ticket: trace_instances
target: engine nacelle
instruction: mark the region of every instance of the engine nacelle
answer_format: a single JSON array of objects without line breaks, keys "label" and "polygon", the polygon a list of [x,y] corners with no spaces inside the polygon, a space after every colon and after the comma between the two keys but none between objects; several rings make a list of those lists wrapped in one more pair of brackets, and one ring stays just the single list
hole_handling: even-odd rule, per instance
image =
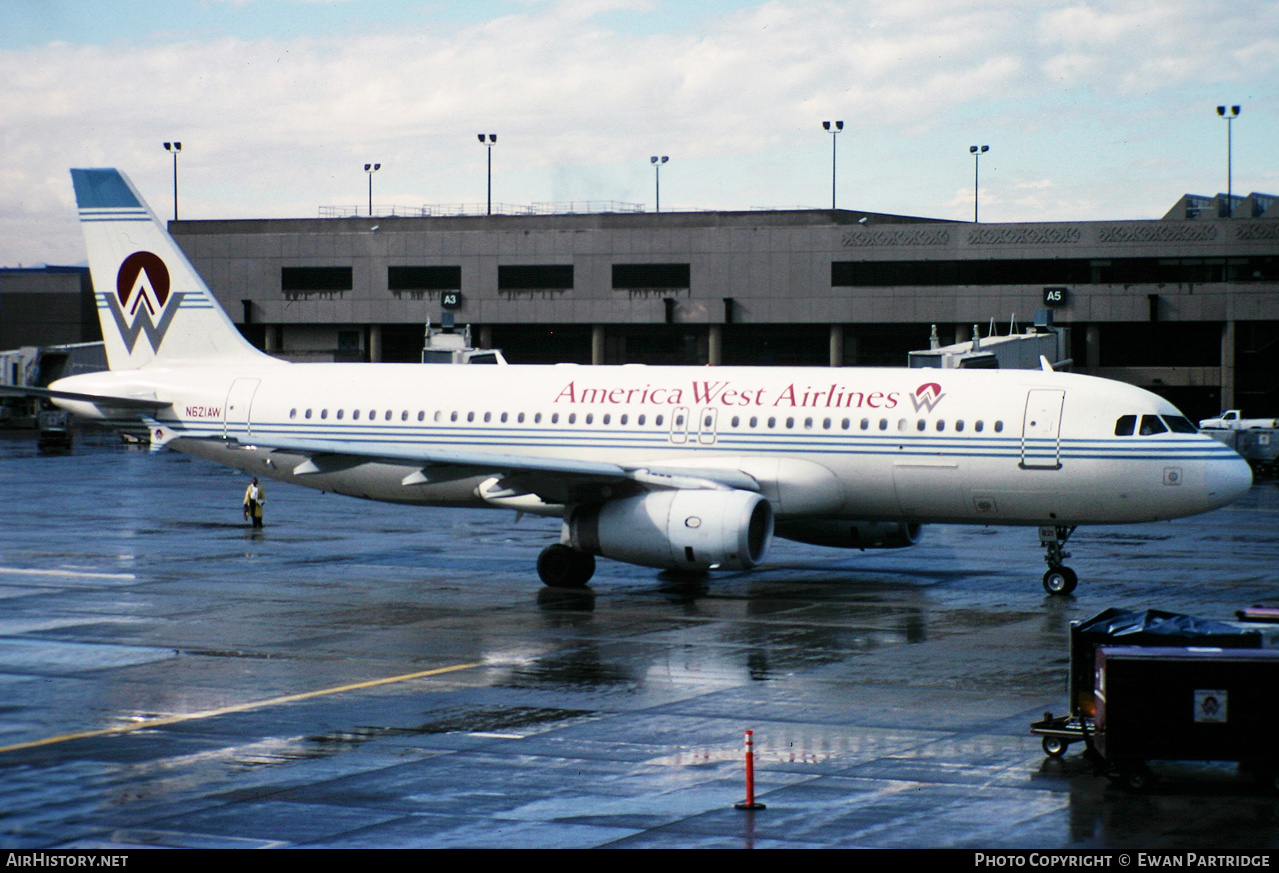
[{"label": "engine nacelle", "polygon": [[608,502],[576,507],[565,521],[566,543],[577,550],[629,563],[665,569],[698,570],[714,569],[749,569],[763,561],[773,535],[773,513],[769,501],[759,494],[743,490],[662,490]]},{"label": "engine nacelle", "polygon": [[878,549],[903,548],[916,544],[921,537],[922,526],[916,523],[834,519],[797,519],[776,522],[776,536],[809,544],[841,548]]}]

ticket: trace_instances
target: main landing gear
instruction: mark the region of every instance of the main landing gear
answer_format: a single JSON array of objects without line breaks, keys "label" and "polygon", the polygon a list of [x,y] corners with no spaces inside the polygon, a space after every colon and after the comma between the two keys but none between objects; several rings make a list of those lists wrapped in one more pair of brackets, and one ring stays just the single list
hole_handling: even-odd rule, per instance
[{"label": "main landing gear", "polygon": [[593,555],[578,551],[564,544],[556,543],[545,548],[539,556],[537,564],[538,573],[545,585],[555,588],[579,589],[585,587],[595,571],[595,559]]},{"label": "main landing gear", "polygon": [[1040,545],[1046,548],[1045,560],[1049,568],[1043,576],[1042,583],[1047,594],[1062,596],[1070,595],[1077,586],[1078,578],[1076,573],[1061,562],[1070,555],[1063,547],[1075,530],[1075,525],[1040,526]]}]

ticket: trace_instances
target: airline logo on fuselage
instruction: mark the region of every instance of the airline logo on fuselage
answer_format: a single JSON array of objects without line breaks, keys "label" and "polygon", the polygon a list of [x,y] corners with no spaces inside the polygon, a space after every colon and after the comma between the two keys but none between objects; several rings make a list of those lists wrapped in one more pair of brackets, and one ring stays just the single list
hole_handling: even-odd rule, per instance
[{"label": "airline logo on fuselage", "polygon": [[118,269],[115,295],[105,294],[107,305],[128,351],[133,351],[141,334],[145,334],[153,352],[158,350],[180,305],[184,293],[171,291],[170,274],[162,259],[151,252],[137,251],[125,258]]},{"label": "airline logo on fuselage", "polygon": [[926,410],[931,413],[936,405],[944,398],[940,384],[933,382],[921,384],[910,397],[912,403],[916,412]]}]

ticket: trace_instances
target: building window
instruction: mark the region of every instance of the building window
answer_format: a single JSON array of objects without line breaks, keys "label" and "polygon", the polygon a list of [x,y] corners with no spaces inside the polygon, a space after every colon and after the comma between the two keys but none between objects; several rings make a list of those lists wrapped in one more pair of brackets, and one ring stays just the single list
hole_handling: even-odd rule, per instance
[{"label": "building window", "polygon": [[685,289],[690,287],[690,265],[686,263],[651,263],[649,264],[613,264],[612,269],[612,287],[620,289],[633,288],[656,288]]},{"label": "building window", "polygon": [[461,266],[389,266],[387,275],[388,289],[392,291],[413,290],[461,290]]},{"label": "building window", "polygon": [[570,265],[498,265],[498,290],[553,289],[572,289],[574,285],[574,266]]},{"label": "building window", "polygon": [[344,291],[353,289],[353,267],[281,267],[281,289],[286,292],[329,291]]}]

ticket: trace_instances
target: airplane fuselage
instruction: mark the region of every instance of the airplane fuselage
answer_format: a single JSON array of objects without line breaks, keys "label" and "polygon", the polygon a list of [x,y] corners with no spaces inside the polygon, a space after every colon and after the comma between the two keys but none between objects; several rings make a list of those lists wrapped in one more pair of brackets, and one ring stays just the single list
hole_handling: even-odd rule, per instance
[{"label": "airplane fuselage", "polygon": [[[1124,416],[1181,416],[1168,402],[1139,388],[1074,374],[1038,371],[602,366],[478,366],[363,364],[281,364],[253,369],[172,366],[72,377],[53,386],[67,391],[153,397],[173,404],[154,419],[174,437],[170,447],[280,480],[371,499],[432,505],[517,506],[486,497],[481,487],[503,464],[421,463],[396,458],[397,451],[465,446],[471,453],[598,461],[630,466],[721,468],[743,472],[756,480],[779,518],[847,518],[925,522],[1064,525],[1151,521],[1203,512],[1234,499],[1250,475],[1236,454],[1202,433],[1116,433]],[[315,447],[311,452],[263,448],[282,438]],[[93,404],[62,403],[87,418],[101,415]]]}]

